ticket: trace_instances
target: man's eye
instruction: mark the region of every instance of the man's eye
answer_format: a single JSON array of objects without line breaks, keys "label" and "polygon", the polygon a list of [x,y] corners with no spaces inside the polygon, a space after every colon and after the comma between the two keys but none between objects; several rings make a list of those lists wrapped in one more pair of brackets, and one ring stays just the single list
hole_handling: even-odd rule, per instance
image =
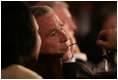
[{"label": "man's eye", "polygon": [[54,33],[52,34],[50,35],[53,36],[56,34]]},{"label": "man's eye", "polygon": [[56,33],[56,31],[53,31],[51,34],[51,36],[54,36]]}]

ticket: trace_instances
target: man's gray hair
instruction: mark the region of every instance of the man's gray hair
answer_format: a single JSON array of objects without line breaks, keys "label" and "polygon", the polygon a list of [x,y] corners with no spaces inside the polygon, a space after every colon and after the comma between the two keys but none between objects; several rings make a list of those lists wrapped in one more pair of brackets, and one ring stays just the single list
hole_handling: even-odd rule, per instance
[{"label": "man's gray hair", "polygon": [[46,5],[52,8],[54,7],[52,6],[58,5],[64,7],[69,8],[69,6],[66,2],[60,1],[41,1],[37,4],[34,4],[38,6],[41,5]]},{"label": "man's gray hair", "polygon": [[35,17],[36,18],[44,15],[50,12],[54,12],[53,11],[50,7],[46,6],[33,6],[29,8],[31,9],[30,10]]}]

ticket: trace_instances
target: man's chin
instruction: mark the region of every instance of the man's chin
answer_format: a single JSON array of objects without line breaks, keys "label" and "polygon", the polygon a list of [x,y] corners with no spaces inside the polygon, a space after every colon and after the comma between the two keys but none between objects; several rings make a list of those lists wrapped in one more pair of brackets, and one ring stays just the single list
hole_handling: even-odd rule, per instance
[{"label": "man's chin", "polygon": [[67,61],[71,59],[72,58],[72,54],[69,50],[69,52],[65,53],[62,58],[63,61]]}]

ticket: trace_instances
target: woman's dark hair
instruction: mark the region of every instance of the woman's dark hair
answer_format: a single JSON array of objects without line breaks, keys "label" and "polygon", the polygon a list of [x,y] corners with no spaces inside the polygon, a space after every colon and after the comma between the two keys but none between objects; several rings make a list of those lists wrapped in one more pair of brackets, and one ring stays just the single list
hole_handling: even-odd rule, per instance
[{"label": "woman's dark hair", "polygon": [[32,17],[27,7],[24,3],[16,1],[17,2],[13,1],[2,1],[1,4],[1,12],[2,10],[1,15],[2,19],[1,20],[2,24],[1,31],[2,32],[1,35],[1,64],[2,68],[4,68],[12,64],[20,64],[24,66],[25,66],[26,62],[30,60],[31,56],[35,50],[36,46],[36,30],[32,21]]}]

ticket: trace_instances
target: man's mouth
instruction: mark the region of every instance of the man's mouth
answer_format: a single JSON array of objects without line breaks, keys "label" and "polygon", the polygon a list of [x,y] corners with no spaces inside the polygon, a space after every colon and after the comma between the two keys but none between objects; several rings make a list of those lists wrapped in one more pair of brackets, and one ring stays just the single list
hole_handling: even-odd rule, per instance
[{"label": "man's mouth", "polygon": [[68,46],[69,47],[70,47],[78,43],[73,43]]},{"label": "man's mouth", "polygon": [[72,46],[77,44],[78,43],[73,43],[69,45],[65,45],[62,50],[64,53],[64,54],[68,52]]}]

